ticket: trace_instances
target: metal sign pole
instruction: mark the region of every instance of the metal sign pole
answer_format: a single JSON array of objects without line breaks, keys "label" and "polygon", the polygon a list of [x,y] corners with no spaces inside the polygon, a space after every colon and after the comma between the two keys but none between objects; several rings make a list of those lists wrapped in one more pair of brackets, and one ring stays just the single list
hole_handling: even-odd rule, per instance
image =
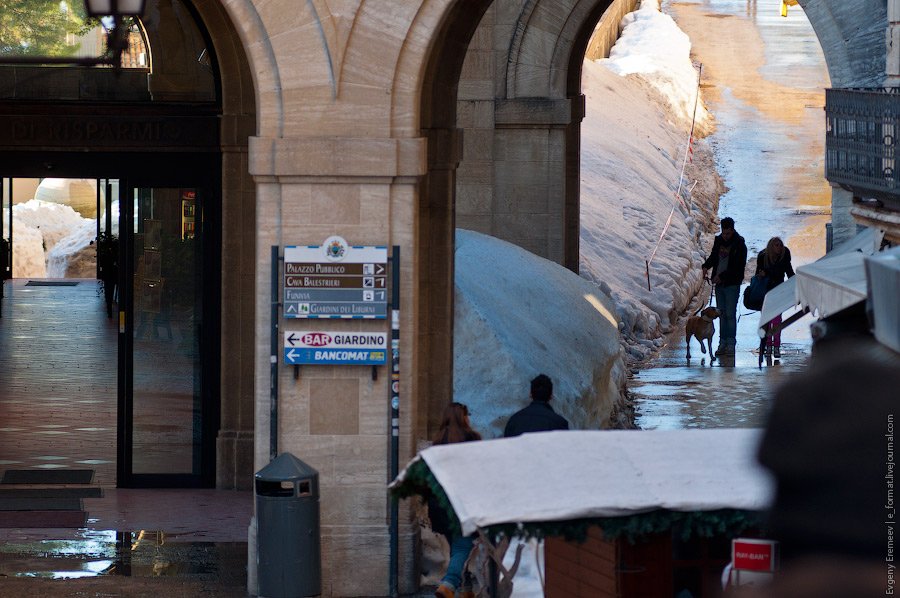
[{"label": "metal sign pole", "polygon": [[271,317],[270,392],[270,461],[277,457],[278,439],[277,402],[278,392],[278,363],[279,341],[278,323],[280,302],[279,291],[279,246],[271,246]]},{"label": "metal sign pole", "polygon": [[[391,448],[390,481],[395,480],[399,472],[399,409],[400,354],[399,350],[400,328],[400,247],[395,245],[392,249],[391,268],[391,323],[391,359],[390,412]],[[399,513],[398,498],[392,495],[390,507],[390,595],[394,598],[399,597],[398,586]]]}]

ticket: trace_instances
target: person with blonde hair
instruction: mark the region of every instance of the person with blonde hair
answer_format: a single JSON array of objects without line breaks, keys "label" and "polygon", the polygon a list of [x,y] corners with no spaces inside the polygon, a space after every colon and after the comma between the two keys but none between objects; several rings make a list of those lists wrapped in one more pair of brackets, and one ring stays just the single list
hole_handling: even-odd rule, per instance
[{"label": "person with blonde hair", "polygon": [[[450,557],[447,569],[434,595],[439,598],[454,598],[458,589],[462,597],[467,598],[473,596],[468,575],[464,575],[463,570],[474,545],[474,537],[464,536],[451,531],[446,511],[438,505],[435,498],[431,496],[428,501],[428,509],[432,530],[445,536],[450,547]],[[481,435],[471,427],[468,407],[463,403],[451,402],[444,410],[440,427],[433,440],[433,444],[437,445],[481,440]],[[462,583],[466,578],[466,585]]]},{"label": "person with blonde hair", "polygon": [[[784,244],[781,238],[774,236],[768,242],[766,248],[758,254],[756,269],[756,275],[766,277],[766,292],[770,291],[795,274],[791,262],[791,252]],[[773,333],[767,336],[766,343],[766,354],[781,358],[780,348],[781,344],[780,326],[783,321],[780,314],[768,324],[769,329],[774,329]]]}]

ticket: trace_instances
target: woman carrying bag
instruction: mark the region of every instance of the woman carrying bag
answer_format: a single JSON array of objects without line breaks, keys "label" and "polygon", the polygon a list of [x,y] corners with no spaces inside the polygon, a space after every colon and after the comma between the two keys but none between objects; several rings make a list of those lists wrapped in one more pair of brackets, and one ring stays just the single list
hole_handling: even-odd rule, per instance
[{"label": "woman carrying bag", "polygon": [[[776,235],[769,240],[765,249],[759,253],[757,260],[756,275],[766,278],[766,292],[770,291],[795,274],[791,262],[791,252]],[[774,333],[766,337],[766,354],[777,358],[781,356],[780,350],[781,340],[779,327],[783,321],[780,314],[768,324],[769,329],[776,329]]]}]

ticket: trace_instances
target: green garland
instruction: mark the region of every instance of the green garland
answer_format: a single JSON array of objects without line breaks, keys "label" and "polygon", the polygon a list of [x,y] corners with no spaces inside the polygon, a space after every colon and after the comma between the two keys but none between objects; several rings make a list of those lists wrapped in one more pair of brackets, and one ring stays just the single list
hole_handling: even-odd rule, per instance
[{"label": "green garland", "polygon": [[[607,539],[625,538],[632,544],[651,535],[672,531],[680,533],[682,540],[687,540],[694,536],[708,538],[716,535],[737,536],[749,529],[763,529],[763,520],[759,512],[736,509],[684,512],[659,509],[653,511],[625,516],[588,518],[558,521],[501,524],[488,527],[485,531],[494,541],[503,536],[542,539],[546,537],[562,537],[569,541],[584,542],[590,526],[599,526]],[[392,493],[402,499],[413,495],[434,496],[437,502],[449,515],[451,531],[461,534],[461,527],[457,516],[446,494],[423,459],[419,459],[409,466],[403,483],[393,489]]]}]

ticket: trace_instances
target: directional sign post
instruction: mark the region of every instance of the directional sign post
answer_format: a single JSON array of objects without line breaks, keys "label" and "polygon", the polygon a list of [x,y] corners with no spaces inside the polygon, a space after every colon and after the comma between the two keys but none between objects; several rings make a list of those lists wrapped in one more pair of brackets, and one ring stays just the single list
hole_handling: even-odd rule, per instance
[{"label": "directional sign post", "polygon": [[388,334],[383,332],[288,331],[284,333],[284,363],[290,365],[324,364],[329,365],[383,365],[387,363]]},{"label": "directional sign post", "polygon": [[387,246],[349,246],[343,238],[335,236],[327,239],[324,245],[302,246],[286,246],[284,254],[284,318],[294,318],[386,319],[387,315]]}]

